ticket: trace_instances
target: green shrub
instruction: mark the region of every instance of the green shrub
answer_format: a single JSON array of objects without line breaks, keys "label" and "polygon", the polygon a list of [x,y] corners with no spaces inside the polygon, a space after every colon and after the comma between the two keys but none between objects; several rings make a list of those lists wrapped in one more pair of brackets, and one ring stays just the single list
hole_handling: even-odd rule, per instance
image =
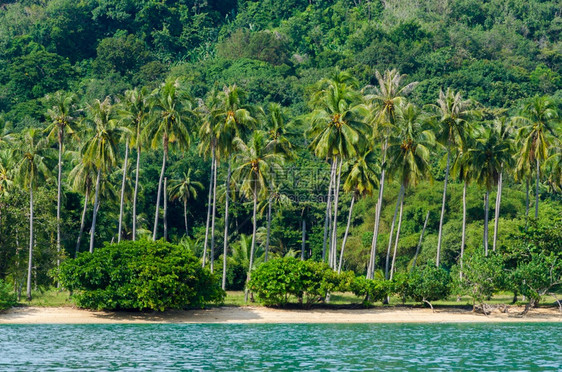
[{"label": "green shrub", "polygon": [[437,267],[430,262],[429,262],[424,266],[415,268],[409,276],[410,295],[415,301],[427,303],[433,308],[430,302],[433,301],[447,298],[450,292],[450,276],[448,272],[441,267]]},{"label": "green shrub", "polygon": [[77,305],[84,308],[114,310],[135,309],[139,310],[150,309],[162,311],[166,309],[180,309],[188,307],[201,307],[210,302],[221,303],[225,295],[220,286],[218,279],[205,268],[201,267],[199,261],[190,251],[175,245],[161,241],[156,242],[146,241],[127,241],[116,244],[109,244],[91,254],[87,252],[81,253],[77,259],[65,261],[61,266],[59,274],[62,285],[73,293]]},{"label": "green shrub", "polygon": [[490,298],[501,284],[503,273],[503,259],[492,251],[487,258],[481,249],[480,251],[465,255],[463,269],[462,281],[459,277],[454,280],[458,294],[470,296],[473,300],[473,307],[477,304],[483,305],[486,300]]},{"label": "green shrub", "polygon": [[273,259],[259,266],[252,274],[249,289],[254,292],[265,305],[285,306],[293,298],[302,304],[309,306],[316,302],[323,301],[329,292],[346,290],[351,281],[349,273],[337,274],[327,264],[313,261],[303,261],[290,257],[279,259]]},{"label": "green shrub", "polygon": [[365,306],[369,306],[373,303],[379,301],[384,301],[388,295],[390,295],[392,286],[390,282],[385,280],[371,279],[366,279],[363,275],[355,278],[351,284],[350,289],[356,296],[365,298],[364,299],[363,303]]},{"label": "green shrub", "polygon": [[0,310],[6,309],[12,306],[16,303],[16,300],[15,295],[13,289],[9,284],[4,282],[1,278],[0,281]]}]

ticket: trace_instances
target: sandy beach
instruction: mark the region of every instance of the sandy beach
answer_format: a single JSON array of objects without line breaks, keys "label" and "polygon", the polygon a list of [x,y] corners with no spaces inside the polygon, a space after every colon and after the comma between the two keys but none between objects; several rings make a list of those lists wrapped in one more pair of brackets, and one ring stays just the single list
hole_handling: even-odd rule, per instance
[{"label": "sandy beach", "polygon": [[525,316],[521,316],[522,307],[511,307],[507,314],[497,311],[487,316],[458,308],[436,309],[434,313],[429,309],[392,307],[365,309],[337,309],[289,310],[247,306],[249,307],[223,307],[200,310],[155,312],[110,312],[85,310],[69,307],[28,307],[14,308],[0,313],[0,324],[104,324],[155,323],[225,323],[240,324],[263,323],[441,323],[474,322],[562,322],[562,314],[556,308],[541,308],[533,310]]}]

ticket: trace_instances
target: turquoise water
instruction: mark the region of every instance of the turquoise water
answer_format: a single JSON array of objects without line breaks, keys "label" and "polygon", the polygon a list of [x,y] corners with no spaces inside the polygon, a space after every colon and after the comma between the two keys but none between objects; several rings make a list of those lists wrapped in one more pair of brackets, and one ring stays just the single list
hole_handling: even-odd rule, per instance
[{"label": "turquoise water", "polygon": [[313,324],[262,324],[248,325],[192,324],[109,325],[0,325],[0,371],[33,371],[120,370],[143,371],[198,370],[324,370],[341,371],[386,370],[562,370],[562,324],[546,324],[521,323],[517,324]]}]

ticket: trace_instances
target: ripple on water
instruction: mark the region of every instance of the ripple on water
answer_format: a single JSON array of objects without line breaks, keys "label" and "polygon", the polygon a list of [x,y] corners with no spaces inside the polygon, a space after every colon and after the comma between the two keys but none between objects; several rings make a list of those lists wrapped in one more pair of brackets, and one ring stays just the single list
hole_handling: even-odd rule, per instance
[{"label": "ripple on water", "polygon": [[257,324],[251,325],[211,324],[79,325],[0,325],[0,371],[38,370],[61,371],[100,370],[161,371],[180,370],[304,370],[351,371],[382,369],[391,370],[562,370],[562,324],[552,323],[478,324]]}]

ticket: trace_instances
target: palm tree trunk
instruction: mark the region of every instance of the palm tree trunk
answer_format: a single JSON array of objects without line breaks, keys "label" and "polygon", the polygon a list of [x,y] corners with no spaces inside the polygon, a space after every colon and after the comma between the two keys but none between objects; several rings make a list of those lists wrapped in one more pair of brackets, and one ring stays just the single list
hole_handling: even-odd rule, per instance
[{"label": "palm tree trunk", "polygon": [[488,256],[488,233],[489,213],[489,192],[490,191],[486,190],[485,198],[484,215],[484,236],[483,241],[485,252],[485,256]]},{"label": "palm tree trunk", "polygon": [[383,167],[379,184],[379,193],[375,213],[375,220],[373,236],[371,246],[371,250],[369,263],[367,271],[367,279],[373,279],[376,265],[376,250],[379,231],[381,213],[382,211],[382,203],[384,190],[385,172],[385,168],[384,164],[386,160],[386,151],[388,144],[388,138],[387,138],[384,145],[382,163]]},{"label": "palm tree trunk", "polygon": [[152,240],[155,241],[157,236],[158,223],[159,219],[159,215],[160,199],[162,191],[162,187],[164,176],[166,164],[167,155],[166,144],[164,145],[163,160],[159,180],[157,192],[157,196],[155,210],[155,214],[153,232]]},{"label": "palm tree trunk", "polygon": [[270,241],[271,229],[271,222],[272,206],[272,202],[271,197],[268,202],[268,206],[267,227],[267,233],[266,240],[265,253],[264,262],[268,262],[268,257]]},{"label": "palm tree trunk", "polygon": [[85,197],[83,210],[81,218],[81,222],[80,229],[76,245],[75,254],[75,258],[76,258],[79,252],[81,240],[83,232],[85,225],[85,218],[87,210],[87,206],[89,190],[89,187],[87,187]]},{"label": "palm tree trunk", "polygon": [[163,219],[164,227],[163,236],[165,241],[167,241],[168,232],[167,211],[167,177],[164,178],[163,195]]},{"label": "palm tree trunk", "polygon": [[423,240],[424,235],[427,225],[430,212],[428,211],[426,215],[425,221],[423,227],[418,244],[416,248],[415,256],[414,257],[412,267],[410,271],[411,272],[413,271],[416,265],[418,254],[419,256],[419,251],[420,251]]},{"label": "palm tree trunk", "polygon": [[395,242],[391,267],[389,279],[392,280],[394,271],[395,269],[395,262],[397,253],[397,249],[399,241],[403,211],[404,197],[405,199],[404,191],[402,191],[402,195],[400,203],[400,209],[398,223],[396,234]]},{"label": "palm tree trunk", "polygon": [[126,173],[128,161],[128,156],[129,148],[128,143],[127,141],[126,145],[124,161],[123,166],[121,191],[120,200],[120,210],[118,228],[118,243],[120,242],[122,234],[122,223],[123,219],[124,201],[124,196],[126,180]]},{"label": "palm tree trunk", "polygon": [[301,247],[301,260],[304,261],[305,259],[306,239],[306,221],[304,215],[302,217],[302,228]]},{"label": "palm tree trunk", "polygon": [[446,201],[447,187],[449,175],[450,167],[450,143],[447,148],[447,157],[446,170],[444,184],[442,204],[439,227],[438,240],[436,259],[436,266],[439,267],[440,263],[441,246],[442,240],[443,225],[444,219]]},{"label": "palm tree trunk", "polygon": [[187,209],[187,199],[184,199],[183,204],[184,211],[184,215],[185,233],[186,237],[189,235],[188,228]]},{"label": "palm tree trunk", "polygon": [[527,231],[528,222],[528,218],[530,206],[530,182],[528,177],[526,180],[526,203],[525,220],[526,224],[525,225]]},{"label": "palm tree trunk", "polygon": [[27,294],[27,301],[31,301],[32,297],[31,292],[32,270],[33,254],[34,239],[33,228],[33,220],[34,216],[33,201],[33,181],[31,178],[30,183],[30,215],[29,219],[30,225],[29,251],[28,267],[27,280],[27,288],[26,286]]},{"label": "palm tree trunk", "polygon": [[[497,240],[499,224],[499,218],[501,201],[503,182],[503,170],[500,172],[497,191],[495,210],[494,223],[493,249],[494,252],[496,249]],[[502,168],[503,169],[503,165]]]},{"label": "palm tree trunk", "polygon": [[138,144],[137,149],[136,169],[135,176],[135,183],[133,201],[133,215],[132,238],[134,242],[136,239],[136,229],[137,215],[136,208],[137,204],[138,188],[139,178],[140,158],[141,148]]},{"label": "palm tree trunk", "polygon": [[332,193],[333,181],[335,170],[335,162],[333,158],[332,160],[329,187],[327,196],[326,211],[324,231],[323,244],[322,258],[322,262],[325,262],[326,258],[326,251],[328,240],[328,233],[331,223],[331,197]]},{"label": "palm tree trunk", "polygon": [[210,253],[210,268],[211,272],[214,272],[214,258],[215,236],[215,230],[216,208],[216,200],[217,178],[217,172],[218,164],[215,156],[214,172],[213,179],[213,200],[212,211],[211,222]]},{"label": "palm tree trunk", "polygon": [[460,271],[459,276],[460,274],[460,278],[462,281],[462,275],[464,250],[466,239],[466,210],[467,212],[466,203],[466,198],[467,186],[468,182],[465,180],[463,184],[463,209],[462,230],[461,244],[460,259]]},{"label": "palm tree trunk", "polygon": [[355,200],[356,196],[355,192],[353,192],[352,199],[350,205],[347,223],[346,228],[343,239],[341,249],[339,260],[338,269],[338,274],[341,273],[342,263],[343,261],[344,251],[348,236],[350,227],[352,214]]},{"label": "palm tree trunk", "polygon": [[337,254],[337,229],[338,213],[339,193],[341,178],[341,169],[344,160],[340,157],[338,166],[337,179],[335,184],[334,197],[334,211],[332,237],[332,241],[330,249],[330,267],[336,270]]},{"label": "palm tree trunk", "polygon": [[257,209],[257,190],[254,190],[253,213],[253,226],[252,241],[250,254],[250,258],[246,284],[244,301],[247,302],[248,300],[248,284],[250,280],[251,276],[251,272],[253,264],[255,248],[256,239],[257,223],[256,215]]},{"label": "palm tree trunk", "polygon": [[204,247],[202,261],[202,267],[204,267],[206,263],[206,260],[208,243],[210,220],[212,208],[212,196],[213,186],[214,174],[215,154],[215,150],[213,146],[212,150],[211,165],[211,175],[209,183],[208,206],[207,211],[206,228],[205,232]]},{"label": "palm tree trunk", "polygon": [[535,219],[538,219],[539,203],[539,189],[540,169],[540,165],[538,157],[536,160],[536,181],[535,200]]},{"label": "palm tree trunk", "polygon": [[229,198],[230,190],[231,168],[231,162],[229,157],[228,162],[228,166],[226,187],[225,204],[225,213],[224,222],[225,226],[223,246],[223,269],[222,284],[222,288],[224,291],[226,286],[227,266],[228,241],[228,231],[229,223],[228,219],[229,215]]},{"label": "palm tree trunk", "polygon": [[[61,240],[61,230],[60,223],[61,219],[60,215],[61,209],[61,195],[62,169],[62,163],[63,141],[63,133],[62,129],[59,129],[59,139],[58,143],[59,147],[58,156],[58,166],[57,189],[57,268],[61,267],[60,266],[60,262]],[[59,286],[61,282],[57,281],[57,289]]]},{"label": "palm tree trunk", "polygon": [[90,241],[89,252],[93,254],[94,244],[94,238],[96,225],[97,215],[99,204],[99,193],[101,174],[101,168],[99,168],[97,174],[95,192],[93,215],[92,224],[90,234]]},{"label": "palm tree trunk", "polygon": [[395,224],[399,208],[403,193],[404,187],[403,185],[402,185],[398,196],[393,217],[389,238],[389,241],[387,249],[386,261],[385,268],[385,279],[389,280],[389,275],[390,257],[393,237]]}]

